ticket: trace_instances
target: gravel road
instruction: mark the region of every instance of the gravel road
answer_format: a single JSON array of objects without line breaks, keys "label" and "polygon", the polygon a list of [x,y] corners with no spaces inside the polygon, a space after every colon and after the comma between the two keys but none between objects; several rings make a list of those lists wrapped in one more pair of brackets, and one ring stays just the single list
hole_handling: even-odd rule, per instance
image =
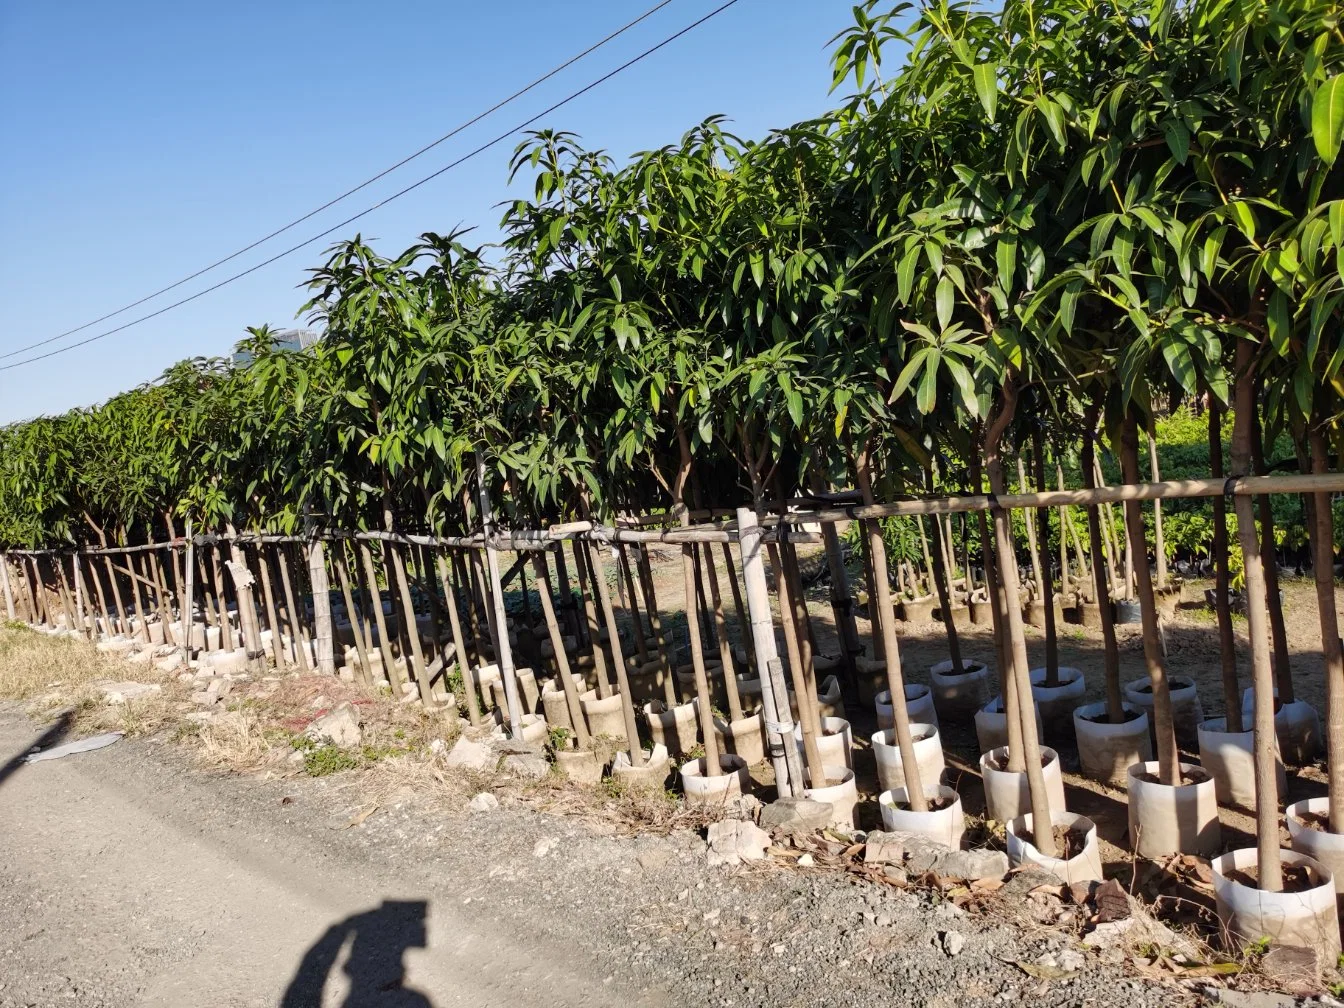
[{"label": "gravel road", "polygon": [[[259,779],[202,772],[171,741],[125,740],[96,752],[21,767],[0,781],[0,1006],[148,1006],[210,1008],[334,1006],[704,1006],[999,1005],[1025,999],[1042,1006],[1179,1005],[1190,992],[1141,982],[1085,954],[1058,932],[974,916],[915,892],[850,882],[838,872],[765,867],[708,869],[702,839],[686,830],[667,837],[623,838],[584,821],[545,815],[506,803],[492,813],[432,815],[411,801],[381,809],[356,826],[359,799],[340,778]],[[0,711],[0,761],[25,750],[42,730],[15,711]],[[1052,979],[1039,979],[1015,963],[1062,963]]]}]

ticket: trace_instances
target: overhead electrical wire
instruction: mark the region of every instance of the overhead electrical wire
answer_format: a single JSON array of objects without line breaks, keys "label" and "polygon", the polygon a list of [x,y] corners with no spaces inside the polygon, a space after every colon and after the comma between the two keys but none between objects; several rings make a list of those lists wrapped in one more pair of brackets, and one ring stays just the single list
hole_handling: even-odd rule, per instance
[{"label": "overhead electrical wire", "polygon": [[266,235],[174,282],[106,314],[46,339],[0,354],[0,360],[7,359],[78,333],[124,313],[175,289],[239,257],[328,209],[425,154],[523,96],[641,23],[674,1],[661,0],[637,17],[621,26],[583,50],[475,116],[381,171],[301,216],[294,219]]}]

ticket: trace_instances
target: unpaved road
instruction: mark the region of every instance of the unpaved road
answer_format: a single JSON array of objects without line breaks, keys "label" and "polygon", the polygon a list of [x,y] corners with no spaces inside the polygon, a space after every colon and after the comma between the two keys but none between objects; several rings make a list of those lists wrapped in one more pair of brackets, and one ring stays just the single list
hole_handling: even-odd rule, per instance
[{"label": "unpaved road", "polygon": [[[142,756],[145,743],[124,741],[104,750],[21,767],[0,782],[0,1008],[59,1005],[176,1008],[301,1008],[323,1006],[549,1006],[660,1005],[657,991],[624,992],[576,952],[460,903],[451,874],[430,878],[411,851],[364,857],[323,821],[311,825],[285,808],[259,815],[234,780],[216,778],[207,785]],[[30,746],[40,731],[18,714],[0,712],[0,766]]]}]

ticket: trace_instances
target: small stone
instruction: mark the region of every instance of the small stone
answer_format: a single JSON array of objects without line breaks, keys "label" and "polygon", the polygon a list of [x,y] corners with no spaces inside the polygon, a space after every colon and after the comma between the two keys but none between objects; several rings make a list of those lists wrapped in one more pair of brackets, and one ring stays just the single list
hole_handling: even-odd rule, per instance
[{"label": "small stone", "polygon": [[950,957],[954,957],[960,953],[964,948],[966,939],[962,934],[956,931],[946,931],[941,934],[940,939],[941,946],[945,954]]},{"label": "small stone", "polygon": [[895,865],[886,865],[883,869],[883,873],[884,877],[896,884],[903,885],[908,883],[908,875],[906,871],[903,867]]},{"label": "small stone", "polygon": [[712,867],[718,865],[734,865],[746,861],[762,860],[765,856],[765,851],[770,845],[770,835],[752,823],[739,820],[724,820],[711,824],[708,828],[708,865]]},{"label": "small stone", "polygon": [[474,796],[471,800],[468,806],[469,810],[473,812],[491,812],[499,807],[498,799],[492,794],[488,792],[482,792]]},{"label": "small stone", "polygon": [[890,927],[894,922],[894,917],[888,913],[877,914],[875,921],[876,926],[881,927]]},{"label": "small stone", "polygon": [[539,839],[534,845],[533,856],[539,858],[544,858],[560,843],[559,838],[553,837]]},{"label": "small stone", "polygon": [[332,710],[311,722],[303,735],[320,742],[326,742],[342,748],[350,748],[358,746],[362,740],[359,711],[351,702],[344,702]]},{"label": "small stone", "polygon": [[933,870],[941,876],[970,880],[1001,879],[1010,869],[1007,853],[986,849],[975,850],[951,850],[940,857],[935,864]]},{"label": "small stone", "polygon": [[1086,956],[1076,949],[1067,948],[1060,951],[1057,957],[1059,966],[1063,970],[1073,972],[1081,971],[1086,964]]},{"label": "small stone", "polygon": [[828,802],[817,802],[806,798],[788,797],[778,799],[761,808],[758,820],[760,827],[786,836],[807,835],[824,828],[830,823],[834,806]]},{"label": "small stone", "polygon": [[873,831],[868,834],[864,852],[864,863],[880,865],[886,864],[899,865],[903,863],[905,850],[901,835],[879,831]]},{"label": "small stone", "polygon": [[540,779],[550,773],[551,764],[541,756],[531,755],[515,754],[504,757],[501,768],[506,772],[518,777],[526,779]]},{"label": "small stone", "polygon": [[161,693],[162,687],[157,684],[148,684],[126,681],[122,682],[102,682],[94,685],[102,692],[104,700],[108,705],[123,705],[131,701],[143,698]]},{"label": "small stone", "polygon": [[1134,927],[1136,921],[1132,918],[1124,920],[1101,923],[1095,926],[1092,931],[1087,934],[1081,939],[1085,946],[1103,949],[1112,947],[1124,937],[1126,933]]},{"label": "small stone", "polygon": [[481,770],[489,766],[494,758],[493,754],[489,746],[483,743],[476,742],[461,736],[443,760],[446,767],[463,767],[477,770]]},{"label": "small stone", "polygon": [[803,853],[798,859],[797,863],[799,867],[813,867],[815,864],[815,859],[811,853]]}]

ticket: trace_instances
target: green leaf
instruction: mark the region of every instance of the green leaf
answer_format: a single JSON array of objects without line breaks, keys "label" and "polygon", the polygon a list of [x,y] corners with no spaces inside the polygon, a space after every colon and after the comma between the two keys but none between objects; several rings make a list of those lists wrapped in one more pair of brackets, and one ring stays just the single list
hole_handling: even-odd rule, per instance
[{"label": "green leaf", "polygon": [[998,92],[996,79],[997,67],[993,64],[982,64],[976,66],[973,71],[974,84],[987,118],[991,121],[995,119]]},{"label": "green leaf", "polygon": [[998,284],[1006,294],[1011,294],[1017,259],[1017,241],[1015,237],[1001,237],[996,246],[996,259],[998,271]]},{"label": "green leaf", "polygon": [[1318,154],[1328,164],[1333,164],[1338,154],[1344,134],[1344,75],[1335,75],[1318,88],[1312,97],[1311,122],[1312,135]]},{"label": "green leaf", "polygon": [[945,329],[951,320],[954,301],[955,289],[950,276],[945,275],[939,280],[936,291],[936,310],[940,328]]}]

